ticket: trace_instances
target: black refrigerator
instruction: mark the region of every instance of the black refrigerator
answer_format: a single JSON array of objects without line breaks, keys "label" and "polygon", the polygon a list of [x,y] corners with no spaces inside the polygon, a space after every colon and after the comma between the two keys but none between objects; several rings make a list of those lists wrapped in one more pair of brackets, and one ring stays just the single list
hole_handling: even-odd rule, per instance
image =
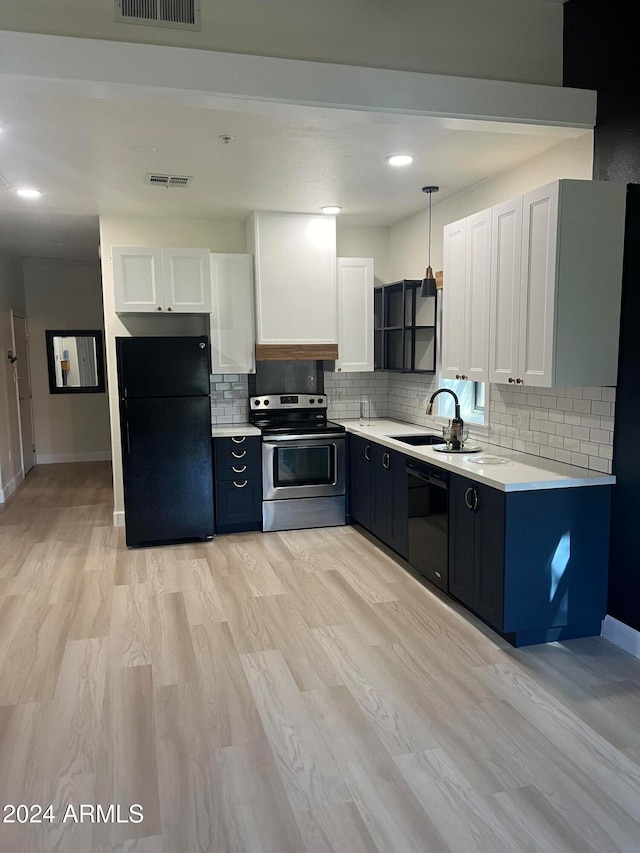
[{"label": "black refrigerator", "polygon": [[213,537],[214,524],[209,383],[209,346],[207,336],[188,337],[116,337],[116,345],[125,506],[126,545],[137,546],[208,539]]}]

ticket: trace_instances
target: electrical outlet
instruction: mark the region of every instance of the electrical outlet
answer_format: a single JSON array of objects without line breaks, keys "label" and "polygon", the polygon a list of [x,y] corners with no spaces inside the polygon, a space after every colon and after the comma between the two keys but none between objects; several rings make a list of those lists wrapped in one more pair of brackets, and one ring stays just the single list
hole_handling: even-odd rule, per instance
[{"label": "electrical outlet", "polygon": [[522,429],[528,429],[528,423],[529,419],[527,414],[523,412],[517,412],[515,419],[515,424],[517,428]]}]

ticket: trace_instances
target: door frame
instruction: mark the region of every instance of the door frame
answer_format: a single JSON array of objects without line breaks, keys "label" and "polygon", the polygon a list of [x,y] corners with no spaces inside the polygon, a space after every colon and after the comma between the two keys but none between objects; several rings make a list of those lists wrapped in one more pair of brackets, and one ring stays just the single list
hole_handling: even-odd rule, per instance
[{"label": "door frame", "polygon": [[[29,402],[29,415],[31,422],[31,431],[33,447],[34,468],[35,466],[35,435],[33,414],[32,391],[29,351],[28,325],[27,317],[22,314],[10,309],[10,314],[13,352],[15,356],[17,350],[16,341],[15,318],[21,319],[24,323],[25,333],[25,349],[26,355],[27,377],[29,392],[28,400]],[[24,445],[23,427],[19,396],[19,388],[16,363],[14,362],[13,366],[14,372],[14,382],[19,431],[22,477],[26,476],[25,466]]]}]

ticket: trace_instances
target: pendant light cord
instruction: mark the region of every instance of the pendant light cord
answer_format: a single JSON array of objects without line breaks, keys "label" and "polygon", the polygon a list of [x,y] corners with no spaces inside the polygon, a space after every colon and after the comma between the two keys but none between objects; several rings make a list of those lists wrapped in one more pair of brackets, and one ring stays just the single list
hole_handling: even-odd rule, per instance
[{"label": "pendant light cord", "polygon": [[429,233],[428,256],[428,266],[431,267],[431,242],[432,210],[432,191],[429,194]]}]

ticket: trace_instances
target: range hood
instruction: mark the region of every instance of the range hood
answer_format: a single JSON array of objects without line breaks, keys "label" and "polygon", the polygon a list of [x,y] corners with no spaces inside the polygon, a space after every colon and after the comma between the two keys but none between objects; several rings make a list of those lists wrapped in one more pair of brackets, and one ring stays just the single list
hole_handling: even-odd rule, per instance
[{"label": "range hood", "polygon": [[252,215],[247,224],[247,245],[254,258],[256,305],[256,361],[291,360],[333,360],[338,359],[336,227],[336,217],[331,215],[278,212],[257,212]]}]

